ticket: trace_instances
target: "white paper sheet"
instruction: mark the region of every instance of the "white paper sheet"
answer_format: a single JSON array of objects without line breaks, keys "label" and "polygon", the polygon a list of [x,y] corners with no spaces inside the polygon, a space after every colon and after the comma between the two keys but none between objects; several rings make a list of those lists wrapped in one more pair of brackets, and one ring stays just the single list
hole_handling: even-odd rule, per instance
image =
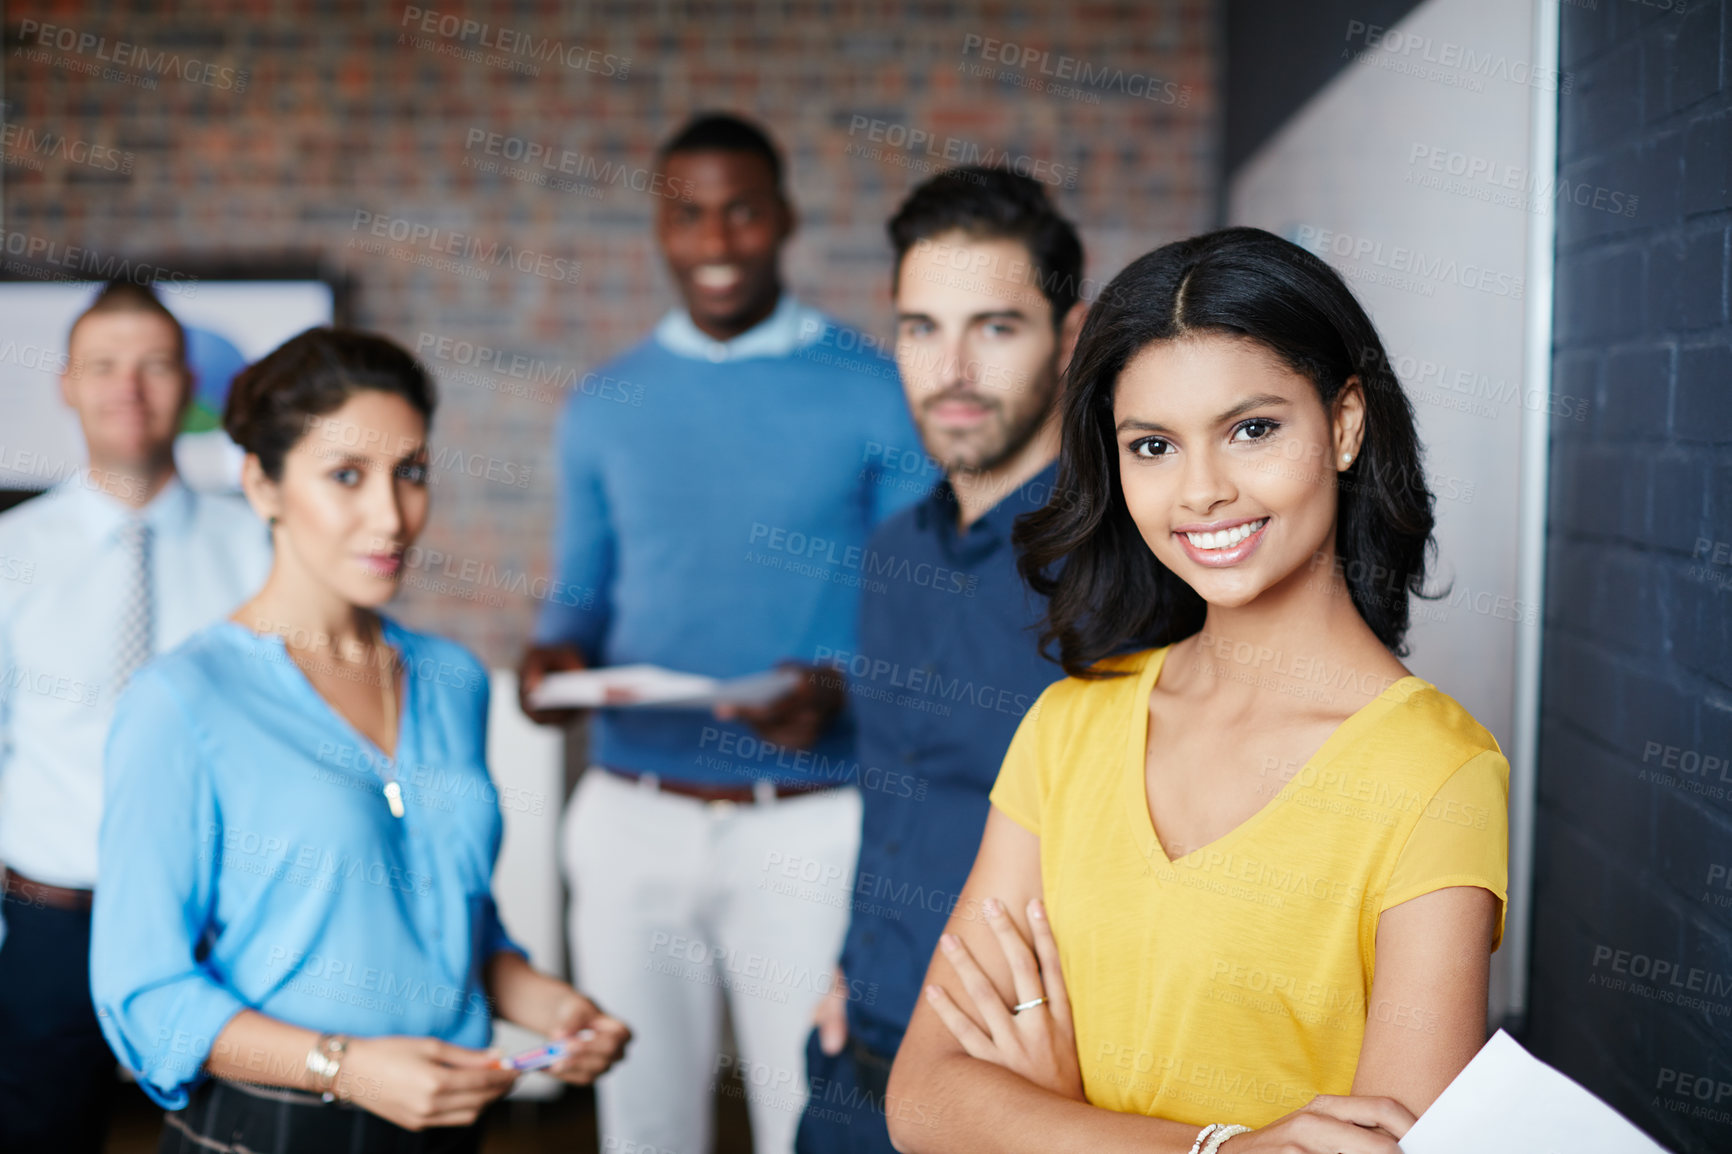
[{"label": "white paper sheet", "polygon": [[1406,1154],[1668,1154],[1660,1146],[1584,1088],[1531,1055],[1500,1029],[1421,1117],[1399,1145]]},{"label": "white paper sheet", "polygon": [[642,707],[707,709],[720,704],[750,706],[765,705],[786,693],[797,683],[799,675],[795,671],[778,669],[726,680],[672,670],[651,663],[549,674],[530,696],[534,708]]}]

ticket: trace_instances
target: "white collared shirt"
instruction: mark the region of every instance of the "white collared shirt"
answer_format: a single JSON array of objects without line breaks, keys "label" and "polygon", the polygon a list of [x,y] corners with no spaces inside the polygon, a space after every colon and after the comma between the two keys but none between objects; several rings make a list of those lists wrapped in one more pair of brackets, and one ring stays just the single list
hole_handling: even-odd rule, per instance
[{"label": "white collared shirt", "polygon": [[790,293],[783,293],[772,313],[757,325],[731,340],[719,341],[702,332],[682,307],[665,314],[654,330],[655,339],[671,352],[684,357],[718,363],[755,358],[786,357],[799,348],[817,341],[832,322],[822,313],[799,302]]},{"label": "white collared shirt", "polygon": [[[0,861],[37,882],[76,888],[92,888],[97,880],[97,842],[101,811],[104,746],[117,694],[112,684],[127,575],[119,531],[135,510],[98,489],[83,471],[0,516]],[[138,514],[150,524],[154,653],[165,653],[198,629],[226,615],[263,585],[273,555],[265,526],[239,498],[194,492],[173,478]]]}]

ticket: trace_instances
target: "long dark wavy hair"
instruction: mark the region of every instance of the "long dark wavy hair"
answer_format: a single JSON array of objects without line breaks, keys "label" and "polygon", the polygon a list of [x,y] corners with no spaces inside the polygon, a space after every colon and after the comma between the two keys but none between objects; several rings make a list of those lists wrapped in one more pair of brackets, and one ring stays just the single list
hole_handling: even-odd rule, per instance
[{"label": "long dark wavy hair", "polygon": [[1359,613],[1381,642],[1398,656],[1405,655],[1410,595],[1422,595],[1434,524],[1433,498],[1426,484],[1411,405],[1399,385],[1373,324],[1340,276],[1317,256],[1264,230],[1228,228],[1162,247],[1135,260],[1104,289],[1086,318],[1064,381],[1059,476],[1053,489],[1076,497],[1022,516],[1013,532],[1023,579],[1049,602],[1040,644],[1072,677],[1104,676],[1095,663],[1116,653],[1170,644],[1201,630],[1207,612],[1204,599],[1156,558],[1138,531],[1123,497],[1113,416],[1114,393],[1121,371],[1136,354],[1154,342],[1212,333],[1252,340],[1313,383],[1327,411],[1350,378],[1359,377],[1365,404],[1363,444],[1337,482],[1336,561]]}]

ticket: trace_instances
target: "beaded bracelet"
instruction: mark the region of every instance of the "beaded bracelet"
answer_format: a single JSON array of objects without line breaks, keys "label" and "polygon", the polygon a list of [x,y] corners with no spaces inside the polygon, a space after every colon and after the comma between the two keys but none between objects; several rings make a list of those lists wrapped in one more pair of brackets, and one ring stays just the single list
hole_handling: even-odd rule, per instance
[{"label": "beaded bracelet", "polygon": [[1231,1137],[1250,1132],[1252,1128],[1235,1124],[1211,1124],[1201,1129],[1189,1154],[1216,1154],[1223,1143]]}]

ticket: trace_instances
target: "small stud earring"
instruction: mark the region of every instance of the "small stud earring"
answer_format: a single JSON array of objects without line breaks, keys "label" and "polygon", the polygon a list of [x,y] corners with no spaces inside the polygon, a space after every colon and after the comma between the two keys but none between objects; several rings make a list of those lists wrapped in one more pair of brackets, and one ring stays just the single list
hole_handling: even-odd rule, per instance
[{"label": "small stud earring", "polygon": [[274,529],[278,523],[278,517],[273,515],[268,518],[268,526]]},{"label": "small stud earring", "polygon": [[1342,456],[1342,461],[1343,465],[1351,464],[1352,455],[1348,453],[1344,453]]}]

